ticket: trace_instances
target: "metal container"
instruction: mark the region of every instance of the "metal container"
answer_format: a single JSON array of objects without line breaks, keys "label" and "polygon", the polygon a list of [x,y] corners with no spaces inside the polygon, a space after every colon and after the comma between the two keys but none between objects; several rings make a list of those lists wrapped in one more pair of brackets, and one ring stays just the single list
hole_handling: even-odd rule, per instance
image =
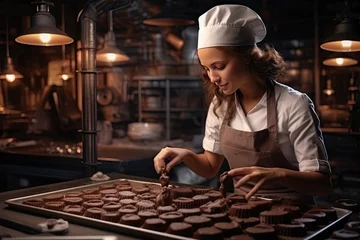
[{"label": "metal container", "polygon": [[[93,188],[105,184],[114,183],[121,179],[117,179],[96,183],[50,192],[23,197],[6,200],[5,202],[10,208],[22,211],[41,215],[54,218],[61,218],[71,222],[101,229],[130,235],[142,238],[158,240],[161,239],[188,240],[193,239],[191,238],[183,237],[161,232],[144,229],[143,228],[130,226],[118,223],[114,223],[106,221],[70,214],[63,212],[30,206],[22,203],[25,200],[37,198],[37,199],[42,198],[48,195],[63,193],[64,194],[68,192],[79,191],[86,189]],[[323,239],[325,238],[324,234],[328,233],[345,224],[345,222],[352,212],[351,211],[339,208],[334,208],[337,213],[338,219],[315,231],[308,231],[308,235],[303,238],[304,240],[317,239]],[[160,185],[157,183],[140,181],[125,179],[131,182],[141,184],[153,184]]]}]

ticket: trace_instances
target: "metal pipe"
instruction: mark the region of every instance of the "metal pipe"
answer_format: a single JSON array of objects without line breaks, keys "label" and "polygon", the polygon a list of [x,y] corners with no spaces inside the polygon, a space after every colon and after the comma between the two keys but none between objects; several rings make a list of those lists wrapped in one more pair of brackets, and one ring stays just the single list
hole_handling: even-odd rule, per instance
[{"label": "metal pipe", "polygon": [[98,72],[96,69],[96,23],[99,10],[108,11],[115,9],[119,9],[130,5],[131,1],[101,0],[90,0],[85,6],[78,16],[78,22],[80,19],[81,25],[81,69],[78,71],[81,73],[82,85],[82,131],[83,137],[82,141],[83,145],[83,162],[86,166],[86,175],[91,176],[94,172],[95,168],[99,163],[97,160],[97,107],[96,97],[97,77]]},{"label": "metal pipe", "polygon": [[82,83],[82,132],[83,136],[82,140],[83,146],[83,162],[86,166],[86,176],[91,176],[94,172],[94,167],[98,164],[97,157],[97,115],[96,92],[97,81],[96,60],[96,28],[97,10],[93,4],[89,4],[82,12],[80,17],[81,21],[81,70],[80,68]]},{"label": "metal pipe", "polygon": [[313,5],[314,9],[314,74],[315,94],[315,106],[317,111],[319,111],[320,105],[320,97],[321,93],[320,80],[320,75],[319,54],[319,11],[318,7],[319,5],[318,0],[315,0]]}]

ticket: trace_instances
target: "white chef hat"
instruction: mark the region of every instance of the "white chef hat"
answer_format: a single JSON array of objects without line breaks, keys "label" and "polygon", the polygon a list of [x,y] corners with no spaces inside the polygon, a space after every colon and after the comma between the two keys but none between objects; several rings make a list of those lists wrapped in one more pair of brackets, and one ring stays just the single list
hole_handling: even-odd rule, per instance
[{"label": "white chef hat", "polygon": [[253,46],[264,39],[266,35],[266,27],[258,14],[248,7],[241,5],[219,5],[212,8],[200,16],[198,20],[199,22],[198,49],[203,48],[219,46]]}]

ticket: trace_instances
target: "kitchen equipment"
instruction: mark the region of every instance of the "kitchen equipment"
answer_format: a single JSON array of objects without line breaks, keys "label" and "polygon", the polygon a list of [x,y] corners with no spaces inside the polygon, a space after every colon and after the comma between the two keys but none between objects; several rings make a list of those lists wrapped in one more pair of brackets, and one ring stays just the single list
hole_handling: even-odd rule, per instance
[{"label": "kitchen equipment", "polygon": [[136,122],[128,125],[128,131],[127,133],[130,139],[133,140],[139,141],[144,140],[158,140],[162,137],[164,132],[164,128],[162,124],[156,123],[140,122]]},{"label": "kitchen equipment", "polygon": [[107,145],[112,143],[112,136],[113,132],[112,123],[109,121],[98,121],[97,127],[98,129],[98,133],[97,135],[98,139],[97,139],[99,144],[103,144]]}]

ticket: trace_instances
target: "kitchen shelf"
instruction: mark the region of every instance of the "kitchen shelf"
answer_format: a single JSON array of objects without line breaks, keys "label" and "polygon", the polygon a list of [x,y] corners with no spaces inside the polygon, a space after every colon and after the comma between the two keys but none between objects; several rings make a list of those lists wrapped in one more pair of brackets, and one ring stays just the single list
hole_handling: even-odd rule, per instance
[{"label": "kitchen shelf", "polygon": [[[130,83],[130,87],[138,89],[133,91],[137,91],[138,99],[137,106],[138,104],[138,112],[137,117],[139,122],[142,122],[144,118],[150,114],[165,113],[165,128],[166,140],[171,140],[171,121],[176,120],[185,120],[181,118],[174,118],[173,114],[185,112],[185,113],[199,116],[199,114],[205,115],[204,109],[197,107],[191,108],[191,106],[177,107],[173,107],[171,101],[171,91],[181,89],[202,89],[202,82],[200,76],[172,75],[159,75],[155,76],[151,75],[137,75],[132,78],[133,81]],[[164,98],[164,104],[160,104],[164,106],[160,106],[156,107],[143,106],[142,95],[146,93],[150,89],[162,89],[162,94]],[[164,116],[160,116],[155,117],[159,119],[164,119]],[[135,82],[137,82],[136,86],[131,85]]]},{"label": "kitchen shelf", "polygon": [[[189,108],[170,108],[170,111],[173,112],[200,112],[204,111],[204,109],[200,109],[196,108],[193,109]],[[164,112],[168,110],[165,108],[142,108],[143,111],[150,112]]]}]

